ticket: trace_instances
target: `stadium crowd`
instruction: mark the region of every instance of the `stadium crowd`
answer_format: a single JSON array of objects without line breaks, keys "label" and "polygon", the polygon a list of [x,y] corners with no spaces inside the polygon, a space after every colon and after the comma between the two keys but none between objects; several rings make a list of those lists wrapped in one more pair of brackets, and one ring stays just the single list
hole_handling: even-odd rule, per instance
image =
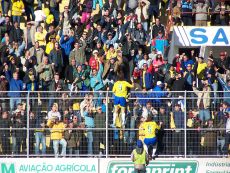
[{"label": "stadium crowd", "polygon": [[[213,52],[207,57],[199,57],[193,50],[188,53],[177,54],[173,59],[172,64],[168,62],[167,52],[170,44],[170,31],[172,25],[191,25],[206,26],[210,16],[212,25],[229,25],[229,6],[227,2],[223,1],[218,2],[197,0],[198,1],[188,1],[161,2],[166,12],[173,9],[166,26],[161,23],[162,13],[158,0],[131,0],[125,1],[117,0],[72,0],[64,7],[64,11],[60,13],[61,0],[38,0],[38,5],[32,0],[2,0],[0,12],[0,92],[1,115],[0,122],[0,139],[2,155],[17,155],[26,153],[27,143],[26,145],[28,118],[30,127],[29,140],[29,152],[36,155],[43,154],[55,154],[55,158],[59,156],[59,144],[62,146],[60,155],[64,157],[66,153],[78,155],[83,154],[94,155],[105,154],[106,132],[101,129],[106,128],[106,118],[111,125],[109,132],[109,154],[115,155],[124,154],[130,154],[137,138],[142,138],[136,130],[123,130],[119,128],[138,129],[147,120],[161,124],[161,128],[157,130],[156,134],[158,141],[157,154],[174,155],[184,155],[184,133],[185,123],[188,130],[186,135],[187,141],[187,153],[193,155],[222,155],[228,153],[230,141],[230,57],[225,51],[220,52],[218,57],[213,57]],[[114,120],[113,99],[110,94],[106,99],[106,91],[112,91],[113,87],[119,76],[123,76],[123,81],[133,82],[133,86],[127,96],[127,102],[125,114],[125,121],[121,122],[118,118]],[[25,94],[21,91],[30,91],[30,107],[25,102]],[[188,91],[186,97],[186,103],[184,103],[184,90]],[[208,15],[208,10],[213,11],[215,15]],[[213,128],[222,128],[222,130],[210,130]],[[35,91],[50,91],[39,93]],[[20,28],[25,24],[24,30]],[[105,112],[109,111],[107,118]],[[46,137],[50,136],[50,142]]]}]

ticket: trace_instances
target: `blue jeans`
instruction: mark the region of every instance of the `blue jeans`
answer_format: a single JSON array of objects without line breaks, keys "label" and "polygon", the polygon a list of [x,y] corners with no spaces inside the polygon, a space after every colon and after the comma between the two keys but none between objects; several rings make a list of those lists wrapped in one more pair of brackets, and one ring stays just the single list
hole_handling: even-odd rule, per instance
[{"label": "blue jeans", "polygon": [[199,112],[199,117],[202,122],[204,122],[210,119],[211,118],[210,113],[208,109],[201,109]]},{"label": "blue jeans", "polygon": [[214,96],[213,94],[214,100],[213,99],[214,104],[216,104],[216,100],[218,87],[218,83],[214,83],[212,84],[211,85],[212,89],[214,93],[213,92]]},{"label": "blue jeans", "polygon": [[104,8],[103,7],[103,0],[93,0],[93,9],[96,9],[96,5],[98,1],[99,3],[100,9]]},{"label": "blue jeans", "polygon": [[[78,155],[80,154],[79,150],[75,150],[77,149],[67,147],[68,149],[68,156],[71,157],[72,157],[73,154]],[[75,157],[75,156],[74,155],[74,157]]]},{"label": "blue jeans", "polygon": [[17,104],[21,103],[21,99],[17,99],[11,98],[10,101],[10,110],[13,111],[17,106]]},{"label": "blue jeans", "polygon": [[91,155],[93,154],[93,131],[92,130],[88,130],[87,133],[87,146],[88,154]]},{"label": "blue jeans", "polygon": [[143,27],[143,28],[147,33],[148,29],[148,22],[143,22],[141,23]]},{"label": "blue jeans", "polygon": [[59,15],[60,13],[58,12],[60,11],[55,8],[50,7],[50,11],[52,15],[53,13],[54,18],[54,22],[56,26],[57,25],[59,21]]},{"label": "blue jeans", "polygon": [[62,140],[53,140],[53,146],[55,157],[56,159],[58,157],[59,153],[59,144],[63,145],[62,146],[61,156],[65,157],[66,155],[66,151],[67,143],[65,139],[60,139]]},{"label": "blue jeans", "polygon": [[43,132],[36,132],[35,135],[36,142],[35,149],[35,154],[38,155],[39,154],[40,146],[40,142],[42,145],[42,153],[43,155],[46,154],[46,138]]},{"label": "blue jeans", "polygon": [[17,21],[20,25],[20,20],[21,16],[12,16],[13,23]]}]

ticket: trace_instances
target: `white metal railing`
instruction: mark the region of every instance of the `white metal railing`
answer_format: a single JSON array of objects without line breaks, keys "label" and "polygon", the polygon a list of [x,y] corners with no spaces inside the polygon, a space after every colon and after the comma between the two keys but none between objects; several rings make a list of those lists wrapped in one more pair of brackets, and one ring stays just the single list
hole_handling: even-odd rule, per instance
[{"label": "white metal railing", "polygon": [[[156,99],[173,101],[178,100],[183,100],[185,107],[183,111],[184,115],[184,128],[177,129],[173,129],[165,128],[164,130],[167,132],[171,132],[175,130],[179,130],[183,131],[183,141],[184,149],[182,157],[190,157],[187,150],[188,148],[187,133],[191,131],[195,131],[199,130],[200,133],[210,131],[215,131],[216,133],[219,131],[226,131],[226,128],[198,128],[200,129],[194,128],[187,128],[187,114],[190,107],[186,102],[190,100],[197,99],[198,96],[188,97],[188,93],[194,93],[188,91],[178,92],[170,92],[166,91],[172,97],[165,97],[161,98],[155,97],[145,98],[143,97],[139,98],[133,97],[133,94],[141,93],[147,95],[153,93],[158,93],[156,92],[131,92],[131,95],[129,99],[132,103],[132,100],[147,100],[151,99],[152,100]],[[113,105],[108,105],[113,99],[112,92],[108,91],[104,92],[86,92],[78,92],[74,93],[80,95],[73,95],[66,99],[73,100],[71,99],[78,100],[84,100],[84,94],[88,94],[90,93],[94,94],[93,99],[98,99],[97,95],[97,94],[102,93],[105,95],[99,99],[106,99],[106,128],[78,128],[78,130],[105,130],[105,137],[106,141],[105,148],[105,152],[104,157],[122,156],[128,156],[124,154],[110,154],[110,146],[112,141],[109,137],[109,133],[112,131],[117,130],[120,132],[134,131],[138,133],[139,129],[137,128],[110,128],[109,123],[109,117],[112,113],[111,109],[112,109]],[[29,117],[30,111],[30,101],[34,99],[62,99],[62,96],[54,97],[53,93],[54,94],[70,93],[65,91],[61,92],[39,91],[41,92],[28,92],[24,91],[20,93],[24,95],[21,97],[13,97],[15,98],[7,97],[3,97],[0,99],[7,102],[11,99],[19,99],[25,100],[26,106],[26,110],[25,110],[27,118],[26,119],[26,128],[0,128],[0,133],[2,129],[3,130],[10,130],[8,131],[21,130],[26,131],[26,139],[27,137],[26,144],[27,146],[26,151],[26,155],[19,155],[17,156],[21,156],[32,157],[36,155],[30,153],[30,144],[29,140],[31,131],[38,130],[40,128],[30,128],[30,121]],[[210,96],[210,99],[216,99],[220,102],[223,102],[224,99],[230,99],[230,97],[222,97],[221,95],[226,92],[222,91],[218,91],[218,97],[214,97]],[[174,156],[166,153],[159,156],[163,157]],[[174,93],[182,93],[180,98],[174,96]],[[210,156],[222,157],[222,155],[214,154]],[[210,107],[210,111],[216,111],[216,109]],[[79,156],[89,156],[86,154],[82,154]],[[48,154],[44,156],[48,157],[53,155]],[[50,131],[50,128],[45,128],[45,130]],[[49,94],[50,92],[52,96],[49,95],[45,96],[45,94]],[[72,128],[65,128],[65,130],[69,130]],[[136,133],[135,140],[138,138]],[[38,96],[41,94],[43,96]],[[197,108],[195,103],[195,108]],[[218,149],[218,146],[215,147]],[[212,94],[213,92],[209,92]],[[43,105],[46,106],[48,105]],[[201,155],[204,156],[206,155]]]}]

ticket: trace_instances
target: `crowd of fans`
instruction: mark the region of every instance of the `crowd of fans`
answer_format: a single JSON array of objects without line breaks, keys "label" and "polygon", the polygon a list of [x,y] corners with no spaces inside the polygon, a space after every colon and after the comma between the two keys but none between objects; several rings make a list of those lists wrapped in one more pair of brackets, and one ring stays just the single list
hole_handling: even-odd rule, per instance
[{"label": "crowd of fans", "polygon": [[[106,97],[105,91],[111,91],[119,73],[124,74],[125,81],[134,81],[134,87],[131,92],[125,115],[126,119],[125,128],[137,129],[141,123],[150,117],[152,120],[162,124],[162,128],[157,132],[158,142],[158,154],[175,155],[184,155],[184,130],[175,130],[187,127],[192,129],[187,132],[187,152],[194,155],[204,154],[208,155],[227,154],[230,141],[230,119],[229,115],[230,93],[230,56],[225,52],[220,52],[220,57],[214,57],[211,51],[209,57],[199,57],[194,52],[178,54],[170,64],[166,55],[170,41],[168,36],[169,30],[161,23],[159,2],[150,0],[131,0],[127,1],[117,0],[85,0],[81,1],[71,0],[62,13],[58,10],[62,1],[56,0],[38,1],[38,5],[34,5],[34,0],[3,0],[1,4],[0,19],[0,75],[0,101],[1,105],[0,132],[1,151],[3,155],[26,153],[27,124],[31,128],[29,135],[29,154],[55,154],[55,157],[61,156],[65,157],[66,153],[78,155],[83,154],[105,154],[106,134],[104,128],[113,121],[113,101],[112,96]],[[130,154],[139,135],[138,131],[120,130],[121,122],[117,119],[115,128],[111,127],[108,134],[109,138],[109,153],[113,155],[122,154]],[[189,1],[182,1],[181,8],[179,1],[173,9],[173,16],[174,24],[180,23],[182,19],[184,25],[192,25],[193,13],[184,13],[192,11],[194,5],[197,13],[204,2],[198,1],[193,3]],[[207,2],[201,7],[206,9],[210,8],[218,12],[216,16],[221,25],[228,25],[227,16],[228,5],[223,6],[222,1],[216,6]],[[196,13],[196,25],[204,26],[207,22]],[[25,100],[28,93],[22,93],[22,91],[29,91],[30,100],[29,107]],[[216,131],[209,130],[216,127],[224,129]],[[184,93],[187,89],[186,102],[184,102]],[[165,3],[166,8],[172,5]],[[210,129],[205,131],[199,128],[205,128]],[[25,29],[21,28],[25,21]],[[59,153],[59,145],[63,147]],[[50,141],[45,137],[50,136]],[[95,7],[99,4],[99,9]],[[39,93],[35,91],[44,91]]]}]

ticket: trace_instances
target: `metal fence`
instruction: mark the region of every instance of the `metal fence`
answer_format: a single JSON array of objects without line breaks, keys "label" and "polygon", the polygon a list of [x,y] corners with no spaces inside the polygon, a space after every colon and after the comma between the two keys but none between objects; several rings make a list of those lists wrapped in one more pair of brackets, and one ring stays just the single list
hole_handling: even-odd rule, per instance
[{"label": "metal fence", "polygon": [[[146,117],[150,117],[154,121],[161,124],[162,128],[156,132],[157,142],[157,153],[159,157],[223,157],[227,156],[229,151],[230,135],[226,126],[229,117],[229,107],[227,107],[227,102],[229,103],[230,98],[224,96],[227,94],[223,92],[218,92],[202,93],[197,95],[193,92],[131,92],[130,96],[127,100],[127,104],[125,114],[125,126],[121,126],[121,121],[119,117],[123,116],[119,114],[114,127],[113,123],[114,105],[114,99],[111,92],[77,92],[73,93],[67,92],[29,92],[15,93],[15,96],[8,97],[8,93],[3,93],[0,102],[1,109],[0,126],[0,157],[107,157],[125,157],[130,156],[131,151],[135,148],[136,140],[141,138],[140,133],[141,129],[140,125]],[[51,126],[47,126],[49,120],[52,121],[55,114],[56,119],[59,114],[51,111],[53,104],[57,111],[62,116]],[[205,105],[198,104],[201,99]],[[55,137],[54,133],[62,135]]]}]

